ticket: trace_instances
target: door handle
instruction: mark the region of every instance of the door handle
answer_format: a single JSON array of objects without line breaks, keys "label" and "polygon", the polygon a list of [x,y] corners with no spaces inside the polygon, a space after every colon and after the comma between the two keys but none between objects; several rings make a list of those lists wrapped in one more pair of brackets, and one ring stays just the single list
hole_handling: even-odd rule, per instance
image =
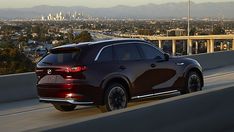
[{"label": "door handle", "polygon": [[152,69],[153,68],[156,67],[156,64],[151,64]]},{"label": "door handle", "polygon": [[124,66],[120,66],[119,69],[124,70],[127,68]]}]

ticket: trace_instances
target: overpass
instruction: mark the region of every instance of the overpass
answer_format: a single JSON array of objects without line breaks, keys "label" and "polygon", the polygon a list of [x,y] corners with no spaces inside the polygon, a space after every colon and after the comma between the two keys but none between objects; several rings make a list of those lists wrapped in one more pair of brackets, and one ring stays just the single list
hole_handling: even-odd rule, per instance
[{"label": "overpass", "polygon": [[[192,53],[192,49],[194,42],[195,44],[195,53],[198,53],[198,47],[199,45],[198,40],[202,40],[206,41],[205,44],[205,45],[207,49],[207,53],[213,53],[214,51],[215,44],[215,40],[230,40],[231,42],[231,44],[228,50],[234,50],[234,35],[212,35],[194,36],[170,36],[164,37],[160,36],[156,36],[138,35],[122,34],[118,35],[121,37],[130,38],[140,38],[145,39],[151,41],[157,41],[158,45],[159,48],[163,48],[163,41],[172,41],[172,54],[175,55],[176,55],[176,50],[177,46],[176,42],[179,41],[187,41],[187,46],[186,52],[187,50],[187,55],[191,55]],[[223,47],[223,45],[222,43],[220,47]]]},{"label": "overpass", "polygon": [[228,51],[224,52],[216,52],[214,53],[186,56],[190,58],[196,59],[200,62],[204,69],[205,83],[204,91],[187,95],[181,96],[177,93],[170,95],[160,96],[149,100],[145,100],[138,102],[134,102],[130,103],[130,107],[126,109],[114,112],[106,113],[102,113],[95,107],[87,107],[79,106],[77,111],[66,113],[58,112],[49,104],[42,104],[38,103],[35,85],[36,81],[36,77],[35,73],[28,73],[0,76],[0,127],[1,131],[44,131],[48,130],[55,131],[78,131],[114,131],[127,130],[136,132],[141,131],[180,131],[184,130],[189,131],[197,131],[201,132],[212,131],[218,131],[233,130],[233,102],[234,96],[233,92],[234,80],[234,59],[231,57],[234,56],[234,51]]}]

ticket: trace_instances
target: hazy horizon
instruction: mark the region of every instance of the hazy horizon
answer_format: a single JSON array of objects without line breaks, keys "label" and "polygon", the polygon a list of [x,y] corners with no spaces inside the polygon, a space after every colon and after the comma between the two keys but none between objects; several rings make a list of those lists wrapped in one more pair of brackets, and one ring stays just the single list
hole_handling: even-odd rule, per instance
[{"label": "hazy horizon", "polygon": [[[150,3],[157,4],[161,4],[173,2],[174,3],[185,2],[189,0],[177,0],[176,2],[173,0],[133,0],[129,1],[123,0],[117,0],[119,1],[113,0],[95,0],[97,1],[89,0],[76,0],[78,1],[70,0],[28,0],[0,0],[1,4],[0,7],[1,9],[6,8],[28,8],[41,5],[58,6],[69,6],[67,7],[74,6],[83,6],[93,8],[102,8],[111,7],[119,5],[134,6],[150,4]],[[202,3],[213,2],[211,3],[220,2],[234,2],[234,0],[191,0],[192,2],[197,3]]]}]

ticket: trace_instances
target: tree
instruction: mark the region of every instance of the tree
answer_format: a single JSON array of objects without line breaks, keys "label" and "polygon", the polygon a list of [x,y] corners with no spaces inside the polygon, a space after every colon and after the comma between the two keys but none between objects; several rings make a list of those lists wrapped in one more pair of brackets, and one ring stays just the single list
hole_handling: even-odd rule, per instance
[{"label": "tree", "polygon": [[4,41],[0,43],[0,49],[11,48],[16,48],[15,45],[12,44],[6,41]]},{"label": "tree", "polygon": [[91,35],[88,31],[82,31],[79,35],[74,38],[74,41],[75,43],[86,42],[92,41],[93,39]]},{"label": "tree", "polygon": [[27,72],[31,71],[30,72],[34,70],[34,65],[31,60],[30,60],[22,53],[16,48],[14,48],[10,46],[6,46],[5,48],[0,48],[1,52],[0,53],[0,74],[9,74],[16,73]]},{"label": "tree", "polygon": [[69,32],[66,34],[67,36],[68,41],[65,42],[72,43],[73,43],[74,36],[73,36],[72,32]]},{"label": "tree", "polygon": [[197,30],[194,26],[190,31],[190,35],[196,35]]},{"label": "tree", "polygon": [[32,33],[38,33],[39,35],[41,28],[39,25],[33,25],[32,28]]},{"label": "tree", "polygon": [[154,35],[154,31],[149,29],[139,29],[138,32],[138,34],[143,35]]},{"label": "tree", "polygon": [[222,26],[218,25],[214,27],[213,32],[214,35],[224,35],[225,33],[225,31]]}]

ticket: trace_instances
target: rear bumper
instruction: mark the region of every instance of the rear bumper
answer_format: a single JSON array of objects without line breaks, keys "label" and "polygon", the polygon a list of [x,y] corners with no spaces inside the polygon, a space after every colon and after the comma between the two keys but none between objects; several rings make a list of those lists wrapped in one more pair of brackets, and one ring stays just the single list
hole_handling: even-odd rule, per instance
[{"label": "rear bumper", "polygon": [[69,99],[55,98],[39,98],[40,103],[41,102],[48,103],[62,103],[67,104],[82,105],[92,105],[95,103],[93,102],[85,102],[77,101],[74,99]]},{"label": "rear bumper", "polygon": [[98,105],[102,104],[102,99],[103,91],[101,88],[88,85],[81,85],[83,84],[76,85],[72,84],[68,87],[62,84],[47,84],[43,85],[37,85],[37,92],[41,102],[54,103],[65,103],[81,105],[93,104]]}]

